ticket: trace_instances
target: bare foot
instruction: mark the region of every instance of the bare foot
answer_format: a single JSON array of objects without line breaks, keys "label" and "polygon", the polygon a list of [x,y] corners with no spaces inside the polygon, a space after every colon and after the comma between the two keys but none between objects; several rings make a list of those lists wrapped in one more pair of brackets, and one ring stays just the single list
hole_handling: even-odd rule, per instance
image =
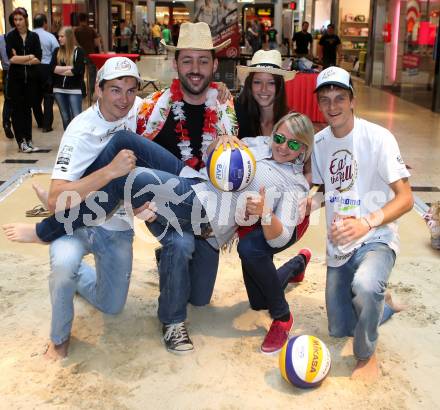
[{"label": "bare foot", "polygon": [[392,298],[391,293],[390,291],[386,291],[385,294],[384,299],[386,304],[392,308],[396,313],[402,311],[406,309],[406,307],[405,305],[394,302]]},{"label": "bare foot", "polygon": [[379,375],[379,369],[377,359],[374,353],[369,359],[365,360],[358,360],[357,364],[350,378],[354,380],[359,380],[363,381],[367,383],[372,383],[378,379]]},{"label": "bare foot", "polygon": [[45,358],[52,361],[56,361],[61,360],[67,357],[70,339],[69,339],[59,345],[56,345],[52,342],[49,343],[48,348],[44,354]]},{"label": "bare foot", "polygon": [[2,225],[2,229],[3,229],[8,240],[15,242],[47,244],[47,243],[40,240],[36,233],[36,224],[14,223],[12,224],[8,224]]},{"label": "bare foot", "polygon": [[32,184],[32,186],[37,196],[41,202],[43,206],[47,209],[48,207],[48,191],[47,191],[40,186],[36,184]]}]

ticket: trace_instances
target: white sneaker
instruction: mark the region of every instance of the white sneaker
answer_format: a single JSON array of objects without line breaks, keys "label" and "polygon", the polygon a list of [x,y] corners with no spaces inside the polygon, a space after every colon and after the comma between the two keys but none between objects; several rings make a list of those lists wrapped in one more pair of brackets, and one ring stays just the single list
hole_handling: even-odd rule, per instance
[{"label": "white sneaker", "polygon": [[25,153],[31,153],[33,150],[33,148],[29,146],[27,142],[23,141],[20,145],[20,149],[19,147],[20,152]]},{"label": "white sneaker", "polygon": [[32,141],[27,141],[27,144],[28,146],[31,150],[31,152],[37,152],[41,149],[39,147],[35,146],[34,146]]}]

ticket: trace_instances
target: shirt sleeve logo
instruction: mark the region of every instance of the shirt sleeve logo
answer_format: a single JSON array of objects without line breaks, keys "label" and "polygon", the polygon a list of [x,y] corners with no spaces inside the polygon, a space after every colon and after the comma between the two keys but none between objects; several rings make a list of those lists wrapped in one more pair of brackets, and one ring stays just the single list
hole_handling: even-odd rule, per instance
[{"label": "shirt sleeve logo", "polygon": [[61,166],[61,171],[66,172],[67,172],[67,168],[65,168],[69,165],[74,147],[69,145],[64,145],[61,150],[59,154],[57,159],[56,164]]}]

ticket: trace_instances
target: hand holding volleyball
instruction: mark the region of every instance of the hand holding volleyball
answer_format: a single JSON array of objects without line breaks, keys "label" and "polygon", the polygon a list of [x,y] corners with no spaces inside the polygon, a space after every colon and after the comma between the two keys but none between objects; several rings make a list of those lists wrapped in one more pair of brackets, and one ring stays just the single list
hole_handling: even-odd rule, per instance
[{"label": "hand holding volleyball", "polygon": [[230,142],[226,139],[222,139],[217,143],[217,147],[209,156],[207,163],[207,170],[211,183],[217,188],[224,191],[238,191],[245,188],[252,180],[255,174],[256,162],[252,152],[243,144],[241,144]]}]

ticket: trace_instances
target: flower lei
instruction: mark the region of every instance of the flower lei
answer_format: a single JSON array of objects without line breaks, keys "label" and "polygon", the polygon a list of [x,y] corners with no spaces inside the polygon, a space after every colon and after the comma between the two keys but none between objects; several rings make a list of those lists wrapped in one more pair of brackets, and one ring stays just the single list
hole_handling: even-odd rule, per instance
[{"label": "flower lei", "polygon": [[[174,79],[170,87],[172,104],[171,109],[177,122],[175,129],[177,135],[180,142],[177,144],[180,150],[182,160],[187,165],[195,169],[199,169],[205,166],[204,162],[199,158],[194,156],[190,144],[191,138],[186,127],[186,118],[183,109],[184,104],[183,99],[183,94],[181,90],[179,79]],[[216,137],[216,132],[215,125],[218,120],[216,105],[218,92],[216,83],[211,83],[207,92],[207,96],[205,104],[204,120],[203,124],[202,143],[200,151],[203,156],[207,148]]]}]

